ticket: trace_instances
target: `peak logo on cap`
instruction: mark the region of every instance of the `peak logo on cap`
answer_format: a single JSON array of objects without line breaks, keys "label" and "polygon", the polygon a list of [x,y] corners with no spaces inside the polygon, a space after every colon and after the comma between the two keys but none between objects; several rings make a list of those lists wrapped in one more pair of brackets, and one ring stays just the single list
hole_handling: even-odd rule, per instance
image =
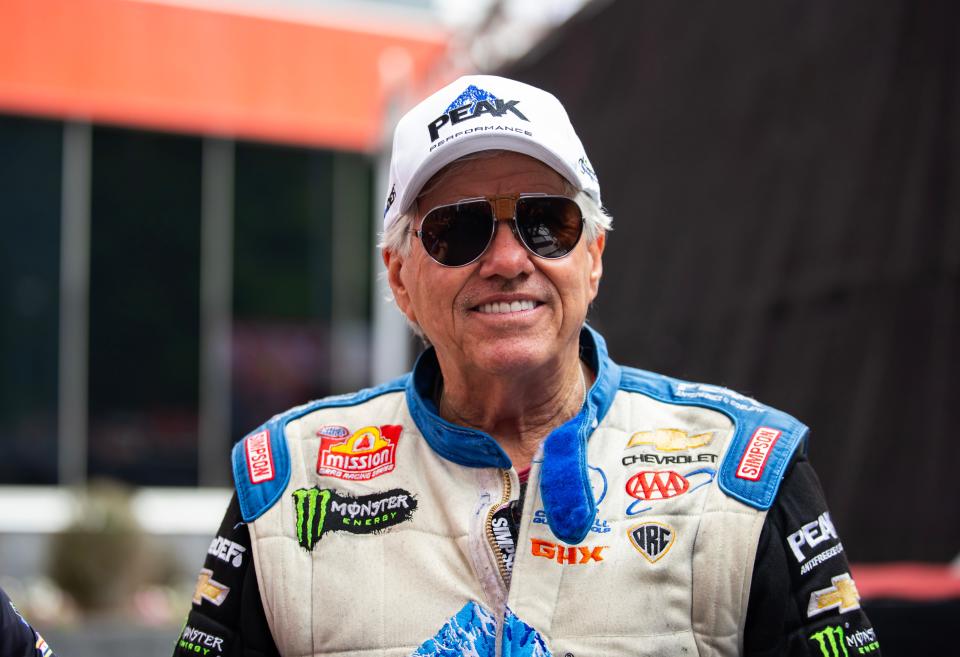
[{"label": "peak logo on cap", "polygon": [[454,125],[466,120],[477,118],[486,113],[497,117],[502,116],[509,111],[522,120],[529,122],[527,118],[517,107],[519,100],[501,100],[489,92],[471,84],[448,106],[444,113],[427,125],[431,142],[436,141],[439,137],[440,128],[447,124]]}]

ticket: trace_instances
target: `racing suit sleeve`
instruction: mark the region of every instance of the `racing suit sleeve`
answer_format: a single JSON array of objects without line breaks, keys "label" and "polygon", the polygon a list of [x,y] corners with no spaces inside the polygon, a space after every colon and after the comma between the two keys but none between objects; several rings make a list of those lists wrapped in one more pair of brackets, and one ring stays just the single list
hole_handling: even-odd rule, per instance
[{"label": "racing suit sleeve", "polygon": [[744,654],[749,657],[850,657],[863,654],[880,655],[879,643],[869,620],[859,604],[859,598],[841,542],[830,516],[818,478],[805,456],[797,454],[783,481],[775,503],[768,513],[759,541],[744,632]]},{"label": "racing suit sleeve", "polygon": [[234,494],[217,534],[211,543],[202,569],[199,574],[191,608],[174,649],[174,656],[233,657],[280,657],[264,614],[252,556],[249,529],[242,519],[237,498]]},{"label": "racing suit sleeve", "polygon": [[56,657],[43,638],[21,615],[4,591],[0,588],[0,655],[7,657]]}]

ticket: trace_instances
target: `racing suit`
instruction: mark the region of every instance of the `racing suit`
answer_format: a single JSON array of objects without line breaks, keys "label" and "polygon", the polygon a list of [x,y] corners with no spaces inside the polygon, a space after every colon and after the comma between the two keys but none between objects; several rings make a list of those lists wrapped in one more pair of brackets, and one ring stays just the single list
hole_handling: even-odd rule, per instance
[{"label": "racing suit", "polygon": [[0,588],[0,654],[4,657],[56,657],[41,635],[23,618],[4,591]]},{"label": "racing suit", "polygon": [[275,417],[235,446],[232,461],[237,493],[210,548],[175,654],[234,655],[633,655],[808,655],[834,657],[880,652],[875,634],[859,605],[859,597],[815,475],[804,457],[808,429],[794,418],[723,388],[687,383],[613,363],[599,334],[586,326],[581,334],[581,357],[597,375],[579,414],[547,436],[524,482],[498,444],[485,434],[448,423],[438,416],[433,396],[440,374],[435,354],[428,349],[410,374],[383,386],[302,406]]}]

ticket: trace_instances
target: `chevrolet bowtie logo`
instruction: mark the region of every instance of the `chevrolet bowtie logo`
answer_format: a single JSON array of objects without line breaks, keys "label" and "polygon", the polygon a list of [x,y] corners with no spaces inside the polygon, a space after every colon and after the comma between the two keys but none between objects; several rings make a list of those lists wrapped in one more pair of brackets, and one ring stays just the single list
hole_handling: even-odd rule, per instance
[{"label": "chevrolet bowtie logo", "polygon": [[627,448],[643,445],[652,445],[659,451],[679,451],[708,445],[713,437],[713,432],[707,432],[691,435],[679,429],[656,429],[651,431],[642,431],[634,433],[628,441]]},{"label": "chevrolet bowtie logo", "polygon": [[860,596],[854,582],[848,573],[844,573],[831,579],[832,586],[812,592],[808,606],[808,617],[814,616],[825,611],[836,608],[842,613],[860,608]]},{"label": "chevrolet bowtie logo", "polygon": [[198,577],[193,599],[194,604],[200,605],[203,599],[208,601],[215,605],[219,606],[226,598],[230,588],[212,579],[212,571],[206,568],[202,568]]}]

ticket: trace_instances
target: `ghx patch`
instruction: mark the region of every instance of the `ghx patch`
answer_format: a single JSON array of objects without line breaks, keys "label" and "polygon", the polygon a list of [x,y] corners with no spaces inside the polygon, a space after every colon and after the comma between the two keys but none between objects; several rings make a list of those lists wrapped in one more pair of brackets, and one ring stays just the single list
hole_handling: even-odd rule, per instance
[{"label": "ghx patch", "polygon": [[417,507],[417,500],[407,490],[395,489],[356,497],[317,487],[293,490],[297,540],[304,549],[312,551],[317,542],[328,532],[344,531],[355,534],[368,534],[380,532],[410,519]]}]

